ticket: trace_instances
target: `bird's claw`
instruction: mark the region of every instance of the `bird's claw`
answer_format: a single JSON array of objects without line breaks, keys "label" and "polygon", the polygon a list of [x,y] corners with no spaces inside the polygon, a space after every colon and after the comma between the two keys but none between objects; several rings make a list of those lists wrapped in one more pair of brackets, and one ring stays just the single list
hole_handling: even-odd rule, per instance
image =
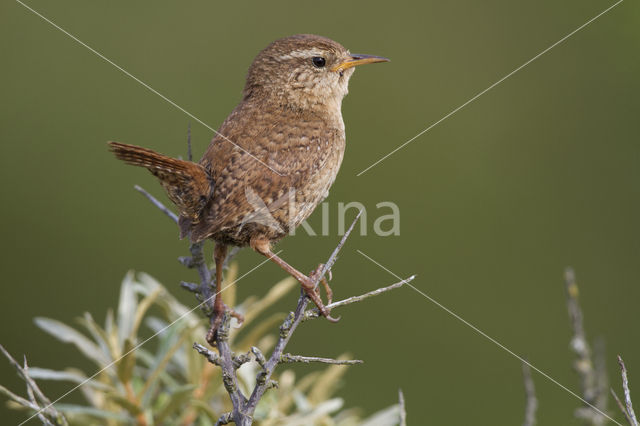
[{"label": "bird's claw", "polygon": [[329,314],[324,317],[329,321],[333,323],[337,323],[341,318],[341,316],[340,316],[336,318],[331,317]]},{"label": "bird's claw", "polygon": [[[316,284],[321,282],[327,294],[327,305],[332,304],[333,293],[323,273],[324,264],[320,264],[315,270],[311,272],[306,282],[302,283],[305,291],[308,296],[316,305],[322,316],[333,323],[340,321],[340,317],[336,318],[330,316],[330,311],[322,301],[319,290],[316,288]],[[330,269],[328,270],[329,280],[332,278]]]},{"label": "bird's claw", "polygon": [[[318,279],[318,275],[320,275],[324,269],[325,265],[325,264],[320,263],[317,268],[311,272],[310,277],[313,281],[314,280]],[[327,280],[330,281],[332,280],[332,271],[330,268],[324,273],[327,274]],[[321,278],[324,279],[324,277]]]},{"label": "bird's claw", "polygon": [[312,297],[311,296],[312,300],[316,303],[317,308],[322,316],[332,323],[337,323],[341,318],[340,316],[336,318],[335,318],[330,315],[330,311],[331,310],[327,309],[327,306],[323,304],[321,300],[318,295],[318,300],[317,300]]},{"label": "bird's claw", "polygon": [[243,324],[245,319],[244,315],[243,315],[231,308],[225,304],[224,305],[225,311],[227,312],[238,321],[238,326],[242,325]]}]

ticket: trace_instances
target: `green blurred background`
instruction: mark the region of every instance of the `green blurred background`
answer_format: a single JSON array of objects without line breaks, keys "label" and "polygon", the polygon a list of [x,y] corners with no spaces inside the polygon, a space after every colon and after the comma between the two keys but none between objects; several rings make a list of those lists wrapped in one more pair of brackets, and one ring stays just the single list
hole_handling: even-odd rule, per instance
[{"label": "green blurred background", "polygon": [[[640,5],[627,0],[361,177],[357,173],[614,3],[594,0],[547,1],[365,2],[105,2],[29,0],[29,5],[213,127],[217,127],[239,100],[246,70],[255,54],[275,38],[302,32],[322,34],[340,42],[353,51],[388,56],[393,62],[357,70],[343,105],[348,144],[344,162],[330,197],[331,236],[310,238],[303,231],[279,244],[287,261],[307,271],[328,255],[337,241],[337,202],[361,201],[369,211],[369,232],[377,215],[375,203],[393,200],[401,209],[400,237],[353,236],[334,269],[333,291],[341,299],[397,280],[356,252],[358,248],[400,276],[419,275],[413,284],[573,390],[579,389],[572,362],[562,276],[566,264],[576,268],[588,335],[605,337],[611,383],[620,389],[615,354],[623,354],[636,389],[640,390],[639,287],[640,147],[638,143],[640,99]],[[34,327],[33,316],[53,317],[69,323],[87,310],[100,320],[117,302],[120,281],[129,268],[148,272],[176,292],[185,303],[194,304],[191,296],[178,289],[179,280],[196,278],[175,260],[187,252],[187,242],[178,240],[176,229],[132,188],[136,182],[161,197],[161,188],[147,172],[119,164],[106,150],[107,139],[134,143],[176,156],[186,153],[186,128],[190,121],[195,154],[202,155],[212,133],[20,5],[8,0],[0,6],[0,37],[2,41],[0,143],[2,300],[0,342],[18,357],[26,353],[32,366],[93,368],[72,348],[59,343]],[[410,424],[519,424],[523,417],[524,398],[520,362],[409,288],[340,311],[343,320],[336,326],[320,320],[303,326],[289,346],[292,353],[332,356],[348,351],[367,362],[349,370],[340,395],[369,414],[396,401],[398,387],[405,391]],[[540,425],[577,424],[572,415],[580,401],[536,373]],[[239,295],[262,294],[284,274],[271,264],[239,282]],[[7,362],[0,361],[0,382],[19,392],[24,389]],[[238,258],[244,272],[263,260],[247,249]],[[8,425],[24,418],[2,407],[0,415]],[[44,387],[53,398],[70,387],[49,385]],[[297,297],[292,293],[279,309],[291,309]],[[309,222],[318,229],[321,212],[317,211]]]}]

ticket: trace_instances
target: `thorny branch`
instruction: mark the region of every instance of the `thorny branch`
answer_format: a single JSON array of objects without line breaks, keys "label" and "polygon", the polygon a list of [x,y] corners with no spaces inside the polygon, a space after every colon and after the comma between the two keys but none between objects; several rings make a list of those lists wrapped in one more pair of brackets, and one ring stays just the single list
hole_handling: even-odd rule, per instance
[{"label": "thorny branch", "polygon": [[523,422],[523,426],[534,426],[536,423],[536,414],[538,403],[535,392],[535,387],[531,373],[531,369],[528,363],[523,362],[522,369],[525,393],[525,417]]},{"label": "thorny branch", "polygon": [[[227,424],[233,421],[238,425],[250,425],[258,403],[267,390],[278,385],[271,378],[278,364],[285,362],[320,362],[332,364],[359,364],[362,360],[338,360],[327,358],[294,356],[283,352],[300,322],[320,316],[317,308],[307,310],[309,299],[302,290],[295,310],[289,314],[280,327],[279,338],[268,360],[256,347],[251,348],[255,361],[260,365],[261,369],[256,378],[256,384],[250,396],[245,396],[238,386],[236,371],[243,363],[250,361],[249,354],[235,354],[231,349],[228,342],[231,315],[229,311],[225,311],[223,320],[218,330],[216,343],[218,354],[195,342],[194,349],[204,356],[213,364],[221,367],[224,386],[231,399],[233,411],[222,415],[218,420],[217,425]],[[183,264],[198,271],[200,279],[200,284],[181,282],[182,287],[196,294],[199,301],[203,302],[205,315],[213,322],[212,305],[218,285],[214,281],[212,272],[208,267],[203,254],[203,243],[190,244],[191,257],[179,259]],[[413,280],[416,276],[411,276],[405,280],[361,295],[348,298],[326,306],[330,309],[361,301],[397,288]],[[315,287],[327,273],[329,273],[339,253],[360,217],[360,212],[340,241],[316,278]],[[135,189],[140,192],[158,208],[175,222],[177,222],[177,216],[142,188],[136,185]]]},{"label": "thorny branch", "polygon": [[630,393],[626,367],[621,356],[619,354],[617,358],[621,371],[622,382],[624,394],[625,404],[623,405],[616,393],[611,388],[611,392],[619,407],[625,416],[630,426],[639,426],[637,418],[633,409]]},{"label": "thorny branch", "polygon": [[[579,374],[582,398],[602,412],[607,413],[607,394],[605,390],[607,386],[606,374],[604,372],[604,362],[597,362],[594,368],[590,346],[586,336],[583,321],[583,314],[578,301],[579,292],[573,269],[569,267],[565,269],[565,287],[567,299],[567,306],[573,334],[570,345],[571,348],[576,355],[576,359],[573,364],[575,371]],[[587,405],[576,410],[576,416],[595,426],[601,425],[607,422],[607,418]],[[596,354],[599,360],[604,359],[603,350],[603,344],[599,344],[600,353]]]},{"label": "thorny branch", "polygon": [[162,203],[154,197],[141,187],[138,185],[134,185],[134,189],[135,189],[143,195],[159,209],[177,224],[178,222],[178,216],[173,212],[169,209]]},{"label": "thorny branch", "polygon": [[[196,269],[200,278],[200,284],[185,282],[181,282],[181,287],[195,294],[197,299],[203,304],[202,308],[206,316],[210,317],[213,310],[213,304],[216,293],[216,284],[213,279],[213,273],[207,266],[204,256],[203,248],[204,242],[192,243],[189,248],[191,255],[190,257],[180,257],[179,260],[185,267]],[[144,196],[155,206],[169,217],[173,222],[178,223],[178,216],[139,185],[133,187]],[[235,247],[227,257],[223,266],[226,268],[238,251]]]},{"label": "thorny branch", "polygon": [[27,362],[25,358],[22,366],[16,361],[2,345],[0,345],[0,350],[9,361],[13,365],[21,379],[25,381],[27,390],[28,400],[15,394],[2,386],[0,386],[0,393],[3,393],[14,401],[23,406],[31,409],[35,411],[39,420],[46,426],[60,425],[64,426],[68,425],[66,418],[60,413],[56,409],[51,402],[40,389],[36,382],[29,375]]},{"label": "thorny branch", "polygon": [[[397,283],[381,288],[374,290],[358,296],[353,296],[343,300],[332,303],[326,306],[330,310],[339,307],[354,303],[359,302],[366,299],[400,287],[405,284],[410,282],[415,279],[416,275],[412,275],[406,279]],[[303,321],[310,319],[316,318],[320,316],[320,312],[316,307],[305,312],[303,319]]]},{"label": "thorny branch", "polygon": [[293,363],[297,362],[304,363],[318,362],[322,363],[340,365],[351,365],[360,364],[364,362],[361,360],[341,360],[329,358],[317,357],[313,357],[294,355],[288,353],[284,353],[280,359],[280,363]]},{"label": "thorny branch", "polygon": [[[305,294],[301,293],[298,303],[294,312],[291,312],[280,327],[280,335],[270,358],[265,362],[261,371],[256,379],[257,383],[249,399],[248,405],[248,409],[252,414],[266,389],[266,385],[281,359],[282,354],[292,335],[300,323],[306,318],[313,317],[305,311],[309,301]],[[360,216],[361,211],[355,219],[325,264],[321,273],[317,277],[315,283],[316,287],[319,281],[331,268],[335,262],[338,254],[352,231]],[[390,286],[383,290],[376,291],[375,294],[380,294],[393,288],[398,288],[403,284],[412,280],[412,277],[394,286]],[[341,306],[358,300],[353,300],[349,302],[344,301],[335,303],[333,307]],[[361,295],[359,300],[363,300],[370,296],[363,297]]]},{"label": "thorny branch", "polygon": [[398,391],[398,395],[400,411],[400,422],[399,426],[407,426],[406,419],[407,416],[406,411],[404,394],[401,388]]}]

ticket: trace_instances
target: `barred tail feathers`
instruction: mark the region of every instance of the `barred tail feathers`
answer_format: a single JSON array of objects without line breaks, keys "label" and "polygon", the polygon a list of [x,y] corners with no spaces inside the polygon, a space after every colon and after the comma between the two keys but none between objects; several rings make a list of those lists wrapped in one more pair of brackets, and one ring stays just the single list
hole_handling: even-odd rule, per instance
[{"label": "barred tail feathers", "polygon": [[152,150],[133,145],[116,142],[108,142],[109,147],[116,157],[128,164],[146,168],[159,179],[171,200],[179,209],[181,215],[193,222],[197,221],[206,203],[212,195],[213,187],[210,177],[202,166],[194,162],[177,159],[160,154]]},{"label": "barred tail feathers", "polygon": [[188,172],[189,166],[195,164],[190,162],[173,158],[160,154],[150,149],[145,148],[133,145],[116,142],[108,142],[110,149],[115,155],[119,159],[130,165],[145,167],[150,170],[164,170],[168,172],[183,174]]}]

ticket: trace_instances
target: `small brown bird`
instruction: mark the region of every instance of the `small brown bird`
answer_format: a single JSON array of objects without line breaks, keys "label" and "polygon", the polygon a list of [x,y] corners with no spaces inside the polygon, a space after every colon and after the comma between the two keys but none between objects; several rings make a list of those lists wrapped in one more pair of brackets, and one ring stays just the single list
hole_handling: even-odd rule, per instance
[{"label": "small brown bird", "polygon": [[[334,322],[313,285],[321,266],[309,276],[301,273],[271,251],[271,244],[278,241],[303,222],[326,196],[339,170],[345,147],[345,130],[340,105],[348,90],[348,82],[356,65],[389,61],[379,56],[352,54],[340,44],[327,38],[314,35],[295,35],[274,41],[257,55],[249,69],[241,101],[223,123],[199,163],[168,157],[148,149],[116,142],[108,142],[116,157],[129,164],[144,167],[160,180],[170,199],[179,209],[180,238],[187,236],[195,243],[209,238],[215,241],[214,257],[218,290],[222,281],[222,266],[229,246],[249,246],[276,263],[299,281],[307,294],[326,318]],[[213,340],[225,307],[218,293],[214,303],[215,320],[208,340]],[[332,292],[323,280],[329,299]]]}]

